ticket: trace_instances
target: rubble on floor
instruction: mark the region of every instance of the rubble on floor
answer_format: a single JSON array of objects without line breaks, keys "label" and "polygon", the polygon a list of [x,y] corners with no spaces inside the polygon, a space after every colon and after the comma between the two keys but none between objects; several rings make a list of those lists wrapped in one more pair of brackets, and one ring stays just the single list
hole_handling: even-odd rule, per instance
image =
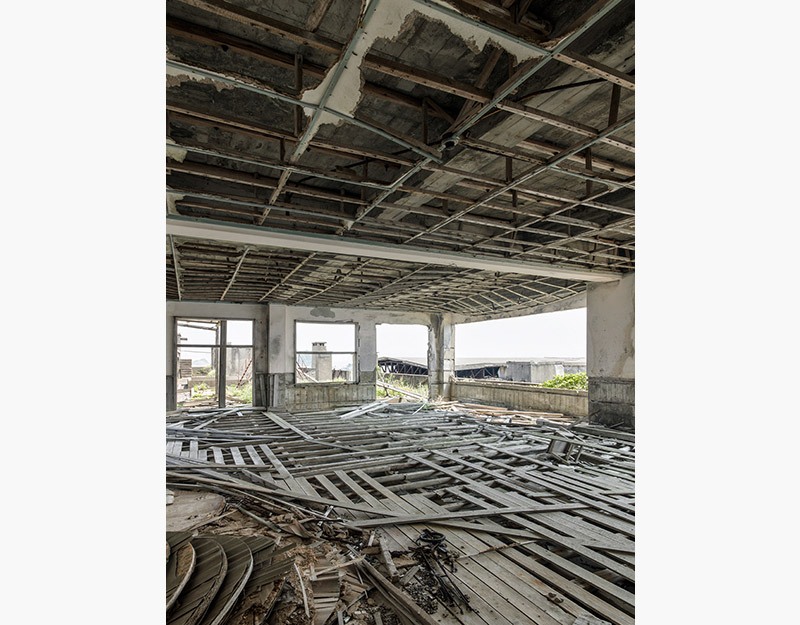
[{"label": "rubble on floor", "polygon": [[553,412],[515,410],[499,407],[465,402],[454,400],[436,402],[436,407],[445,409],[455,412],[469,412],[476,418],[483,419],[490,423],[509,423],[531,425],[541,422],[546,422],[569,425],[580,420],[576,417]]},{"label": "rubble on floor", "polygon": [[168,510],[191,494],[203,502],[210,493],[224,498],[224,507],[186,518],[192,508],[181,509],[184,532],[168,532],[167,594],[168,624],[193,625],[251,624],[338,625],[451,624],[478,625],[608,623],[631,625],[634,620],[634,445],[632,433],[541,418],[496,423],[494,410],[451,404],[375,402],[359,406],[303,413],[252,408],[185,410],[167,416],[166,449],[167,486],[174,499]]}]

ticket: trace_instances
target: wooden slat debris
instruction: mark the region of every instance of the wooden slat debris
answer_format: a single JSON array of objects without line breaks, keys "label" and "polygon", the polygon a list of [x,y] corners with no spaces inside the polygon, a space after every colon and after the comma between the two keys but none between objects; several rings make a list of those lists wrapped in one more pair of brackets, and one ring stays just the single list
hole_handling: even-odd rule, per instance
[{"label": "wooden slat debris", "polygon": [[166,583],[166,609],[169,610],[176,601],[188,582],[194,570],[196,559],[196,554],[194,548],[187,538],[184,542],[177,547],[173,547],[167,564]]},{"label": "wooden slat debris", "polygon": [[[238,603],[226,589],[239,587],[229,581],[218,594],[229,613],[243,613],[241,603],[254,597],[271,606],[290,567],[307,583],[295,591],[299,612],[310,624],[344,622],[358,610],[381,614],[365,598],[371,595],[402,622],[453,625],[566,625],[596,622],[632,625],[634,618],[634,512],[635,440],[632,433],[581,424],[564,415],[514,411],[472,404],[374,401],[361,406],[293,413],[256,408],[186,410],[169,416],[166,463],[169,488],[210,489],[234,500],[229,504],[274,537],[249,537],[269,541],[261,551],[251,541],[252,571],[239,593]],[[411,556],[424,529],[440,532],[454,565],[450,575],[455,589],[468,589],[470,606],[443,606],[431,592],[430,572]],[[290,548],[300,545],[322,549],[312,560],[264,557],[292,535]],[[182,602],[177,600],[167,619],[175,619]],[[180,598],[192,590],[191,579]]]},{"label": "wooden slat debris", "polygon": [[398,387],[382,381],[376,381],[376,385],[382,388],[390,390],[398,394],[412,399],[418,401],[425,401],[426,399],[423,395]]},{"label": "wooden slat debris", "polygon": [[200,622],[217,593],[223,582],[227,571],[227,560],[223,547],[213,539],[192,539],[192,545],[195,549],[196,557],[195,568],[186,586],[181,593],[179,599],[172,607],[167,616],[167,625],[196,625]]}]

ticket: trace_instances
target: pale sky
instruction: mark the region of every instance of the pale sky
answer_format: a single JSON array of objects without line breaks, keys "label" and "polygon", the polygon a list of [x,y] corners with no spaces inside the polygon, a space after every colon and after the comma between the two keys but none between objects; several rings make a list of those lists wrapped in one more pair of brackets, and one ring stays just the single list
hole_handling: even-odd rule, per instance
[{"label": "pale sky", "polygon": [[[528,359],[547,357],[586,358],[586,308],[573,310],[456,325],[456,358],[485,358]],[[428,327],[421,325],[380,324],[377,328],[377,348],[379,356],[408,357],[425,357],[427,352]],[[354,344],[354,326],[350,324],[328,324],[297,323],[297,349],[310,351],[312,340],[326,340],[328,351],[350,351]],[[248,321],[228,321],[228,339],[230,343],[250,344],[253,325]],[[188,339],[185,343],[215,343],[216,332],[192,328],[180,328],[180,334]],[[209,360],[211,351],[207,348],[183,348],[184,357]]]},{"label": "pale sky", "polygon": [[[457,325],[456,330],[456,356],[463,358],[518,358],[561,357],[586,358],[586,308],[572,310]],[[427,352],[427,328],[423,326],[389,325],[380,324],[377,331],[377,346],[379,356],[411,356],[424,357]]]}]

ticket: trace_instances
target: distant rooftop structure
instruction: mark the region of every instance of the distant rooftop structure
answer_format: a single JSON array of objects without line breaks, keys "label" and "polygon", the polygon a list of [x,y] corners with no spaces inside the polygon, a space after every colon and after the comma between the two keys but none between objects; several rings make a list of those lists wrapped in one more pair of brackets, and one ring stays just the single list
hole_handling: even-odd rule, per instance
[{"label": "distant rooftop structure", "polygon": [[[543,357],[527,359],[498,357],[492,358],[457,358],[455,360],[455,372],[457,377],[483,379],[491,378],[534,383],[540,383],[548,380],[555,376],[586,371],[586,362],[584,358],[569,358]],[[427,357],[385,357],[378,357],[378,364],[384,374],[428,375]]]},{"label": "distant rooftop structure", "polygon": [[[586,359],[581,357],[535,357],[531,358],[509,357],[483,357],[479,358],[461,357],[455,357],[456,367],[471,367],[487,365],[490,366],[504,364],[511,362],[554,363],[566,363],[585,364]],[[427,367],[427,356],[380,356],[378,361],[389,360],[401,362]]]}]

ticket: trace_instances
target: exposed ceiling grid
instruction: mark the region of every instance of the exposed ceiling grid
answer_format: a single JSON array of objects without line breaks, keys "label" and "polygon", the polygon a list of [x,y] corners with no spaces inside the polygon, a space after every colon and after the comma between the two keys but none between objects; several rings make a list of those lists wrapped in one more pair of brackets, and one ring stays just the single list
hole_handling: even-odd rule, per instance
[{"label": "exposed ceiling grid", "polygon": [[[373,0],[369,2],[167,0],[167,298],[178,299],[360,307],[492,315],[549,304],[585,291],[587,279],[613,279],[635,268],[634,191],[634,9],[632,0],[509,3],[501,0]],[[189,236],[185,223],[238,225],[247,236],[225,240]],[[303,250],[279,243],[283,232],[341,240],[341,247]],[[475,266],[439,261],[448,254],[504,261]],[[408,247],[410,254],[371,253]]]}]

